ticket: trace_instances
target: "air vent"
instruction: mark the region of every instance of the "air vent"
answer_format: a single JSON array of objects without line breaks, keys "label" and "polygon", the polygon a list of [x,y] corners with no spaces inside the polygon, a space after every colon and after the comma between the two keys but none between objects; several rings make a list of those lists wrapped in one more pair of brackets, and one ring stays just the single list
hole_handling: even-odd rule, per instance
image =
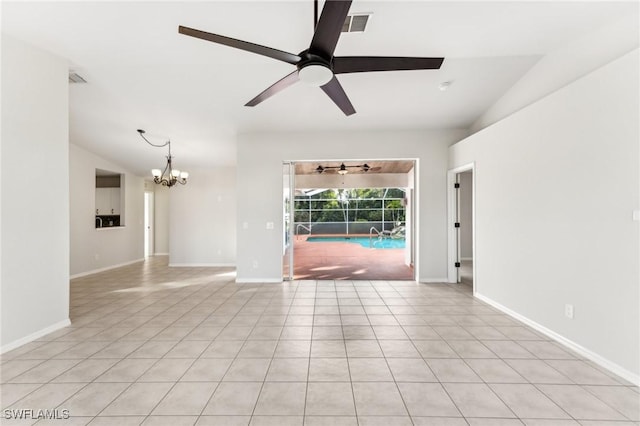
[{"label": "air vent", "polygon": [[361,13],[363,14],[348,15],[346,18],[342,28],[342,32],[364,32],[366,28],[369,18],[371,14],[369,13]]},{"label": "air vent", "polygon": [[69,83],[87,83],[85,79],[75,72],[71,71],[69,73]]}]

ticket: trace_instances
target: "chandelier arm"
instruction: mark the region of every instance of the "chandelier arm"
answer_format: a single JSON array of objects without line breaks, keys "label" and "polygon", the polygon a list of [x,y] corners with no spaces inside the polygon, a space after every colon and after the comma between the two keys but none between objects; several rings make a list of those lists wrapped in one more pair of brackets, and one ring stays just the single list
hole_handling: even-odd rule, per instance
[{"label": "chandelier arm", "polygon": [[176,184],[177,178],[173,173],[172,162],[172,158],[170,152],[170,147],[169,149],[169,155],[167,156],[168,162],[168,166],[169,170],[168,175],[169,186],[173,186]]},{"label": "chandelier arm", "polygon": [[[161,180],[168,183],[171,177],[171,173],[172,169],[171,164],[171,155],[167,156],[167,164],[164,169],[161,176]],[[167,172],[168,170],[168,178],[164,176]]]},{"label": "chandelier arm", "polygon": [[149,141],[144,135],[144,130],[138,130],[139,135],[150,145],[156,147],[164,147],[168,145],[170,145],[170,140],[161,145],[159,144],[155,144]]}]

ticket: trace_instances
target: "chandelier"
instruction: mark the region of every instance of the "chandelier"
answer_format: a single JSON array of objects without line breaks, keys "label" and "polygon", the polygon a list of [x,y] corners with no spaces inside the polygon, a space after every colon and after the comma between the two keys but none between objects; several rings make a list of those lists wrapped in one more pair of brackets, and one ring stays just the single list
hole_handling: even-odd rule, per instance
[{"label": "chandelier", "polygon": [[168,146],[167,164],[163,170],[159,169],[152,169],[151,172],[154,179],[153,180],[156,184],[160,184],[164,186],[171,187],[178,183],[186,185],[189,173],[185,171],[181,171],[172,167],[171,142],[169,140],[163,144],[153,144],[144,136],[145,130],[139,129],[137,131],[144,140],[150,145],[154,147],[163,147]]}]

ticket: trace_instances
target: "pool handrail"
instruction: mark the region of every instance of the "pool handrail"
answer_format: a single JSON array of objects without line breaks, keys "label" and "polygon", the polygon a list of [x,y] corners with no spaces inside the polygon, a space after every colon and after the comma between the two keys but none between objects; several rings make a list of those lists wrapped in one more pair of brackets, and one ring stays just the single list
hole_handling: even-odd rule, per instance
[{"label": "pool handrail", "polygon": [[309,224],[309,226],[299,223],[296,227],[296,237],[299,236],[299,230],[301,227],[309,232],[308,236],[309,235],[311,235],[312,231],[312,224]]},{"label": "pool handrail", "polygon": [[382,232],[373,226],[372,226],[369,231],[369,234],[370,248],[373,248],[372,233],[372,231],[375,231],[378,235],[376,236],[380,239],[382,236]]}]

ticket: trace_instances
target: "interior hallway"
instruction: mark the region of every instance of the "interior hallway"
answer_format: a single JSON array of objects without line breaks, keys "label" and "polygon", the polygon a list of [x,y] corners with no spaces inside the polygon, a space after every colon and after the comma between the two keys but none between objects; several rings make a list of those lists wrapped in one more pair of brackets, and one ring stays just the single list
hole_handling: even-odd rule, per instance
[{"label": "interior hallway", "polygon": [[473,287],[473,260],[461,260],[461,264],[459,273],[460,277],[460,282],[469,286]]},{"label": "interior hallway", "polygon": [[167,268],[167,257],[157,257],[144,262],[71,281],[71,326],[2,355],[2,408],[68,409],[72,419],[52,421],[60,425],[293,425],[600,425],[631,425],[640,420],[639,390],[525,326],[472,298],[468,286],[441,284],[421,284],[411,281],[296,281],[279,284],[235,284],[232,268]]}]

